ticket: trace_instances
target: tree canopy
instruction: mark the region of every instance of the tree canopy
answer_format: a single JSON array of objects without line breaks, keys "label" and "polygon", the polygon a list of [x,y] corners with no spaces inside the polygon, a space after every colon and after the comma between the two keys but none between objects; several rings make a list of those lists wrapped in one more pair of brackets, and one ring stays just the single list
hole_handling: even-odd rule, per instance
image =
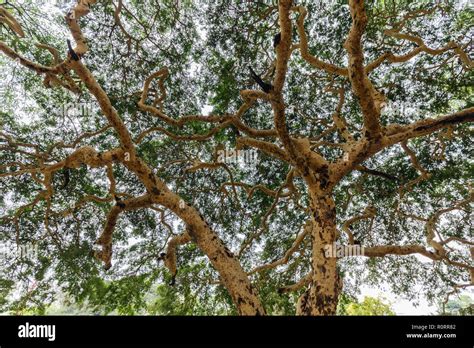
[{"label": "tree canopy", "polygon": [[[0,242],[4,247],[0,264],[0,312],[44,312],[62,293],[99,313],[206,314],[333,315],[341,298],[355,295],[362,285],[382,286],[417,303],[420,295],[437,303],[453,290],[464,289],[474,284],[472,123],[474,119],[473,40],[474,9],[455,0],[213,1],[117,0],[41,1],[0,2]],[[328,255],[328,250],[350,246],[356,255]],[[270,87],[264,92],[252,76],[248,66]]]}]

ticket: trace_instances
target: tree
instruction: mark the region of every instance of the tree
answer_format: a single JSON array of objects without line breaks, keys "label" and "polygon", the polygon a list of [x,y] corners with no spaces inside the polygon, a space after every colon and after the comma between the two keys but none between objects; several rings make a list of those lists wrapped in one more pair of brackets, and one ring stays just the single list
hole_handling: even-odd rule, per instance
[{"label": "tree", "polygon": [[468,295],[461,295],[456,298],[450,300],[448,296],[446,299],[439,307],[439,314],[444,315],[473,315],[474,306],[474,302],[472,298]]},{"label": "tree", "polygon": [[391,308],[390,304],[385,304],[382,299],[378,298],[370,297],[366,296],[361,303],[355,302],[350,303],[346,308],[346,314],[349,315],[395,315],[394,311]]},{"label": "tree", "polygon": [[[145,295],[156,288],[163,297],[155,308],[183,313],[334,315],[342,289],[350,295],[363,283],[388,282],[395,293],[411,296],[419,284],[428,298],[437,299],[452,288],[473,285],[473,242],[469,240],[472,166],[469,160],[471,130],[468,124],[474,120],[471,27],[473,11],[452,1],[366,1],[356,0],[301,4],[287,0],[275,4],[222,1],[218,2],[116,1],[81,0],[59,21],[49,6],[32,1],[0,5],[2,57],[2,74],[9,87],[3,93],[0,135],[1,241],[18,245],[33,244],[38,250],[37,258],[19,257],[10,251],[1,263],[2,310],[36,307],[41,312],[53,299],[57,288],[81,301],[126,313],[135,313],[147,307]],[[247,69],[248,64],[271,86],[267,93],[254,86]],[[330,252],[340,247],[351,255]],[[25,287],[18,297],[15,283]],[[29,292],[29,282],[39,284]],[[74,42],[67,42],[67,28]]]}]

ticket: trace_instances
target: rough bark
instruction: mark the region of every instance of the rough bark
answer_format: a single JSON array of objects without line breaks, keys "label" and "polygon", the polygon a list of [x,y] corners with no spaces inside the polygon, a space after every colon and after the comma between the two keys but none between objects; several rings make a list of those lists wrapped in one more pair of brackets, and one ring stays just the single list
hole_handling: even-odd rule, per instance
[{"label": "rough bark", "polygon": [[[103,112],[116,131],[125,150],[130,152],[130,160],[122,162],[130,171],[134,172],[146,188],[153,202],[161,205],[171,210],[185,222],[188,227],[188,232],[191,238],[208,257],[211,263],[219,273],[223,283],[229,292],[239,313],[243,315],[264,315],[265,311],[248,277],[238,261],[217,235],[209,226],[202,216],[195,208],[185,204],[180,204],[182,201],[179,196],[172,192],[153,172],[146,163],[136,156],[136,152],[130,135],[123,122],[111,104],[107,95],[84,65],[79,61],[75,61],[73,65],[74,70],[84,83],[90,92],[96,97]],[[116,220],[116,212],[110,215]],[[105,227],[112,226],[108,222]]]},{"label": "rough bark", "polygon": [[310,285],[308,288],[298,300],[297,311],[297,315],[335,315],[337,307],[339,295],[342,289],[342,280],[339,276],[337,266],[337,257],[327,257],[324,246],[331,245],[336,241],[336,213],[334,201],[330,195],[322,196],[315,192],[311,192],[311,207],[313,227],[311,234],[312,246],[312,272]]}]

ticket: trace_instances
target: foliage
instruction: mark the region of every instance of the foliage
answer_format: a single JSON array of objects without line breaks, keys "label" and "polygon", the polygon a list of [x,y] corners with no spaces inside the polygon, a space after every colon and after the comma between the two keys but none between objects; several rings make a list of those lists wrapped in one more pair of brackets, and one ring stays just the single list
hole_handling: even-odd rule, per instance
[{"label": "foliage", "polygon": [[352,302],[347,305],[345,309],[347,312],[342,314],[351,315],[361,315],[365,316],[376,315],[395,315],[395,313],[391,307],[391,304],[385,303],[383,298],[376,298],[367,296],[360,302]]},{"label": "foliage", "polygon": [[439,305],[439,314],[442,315],[474,315],[474,302],[473,298],[469,295],[461,295],[451,299],[447,301],[447,303]]}]

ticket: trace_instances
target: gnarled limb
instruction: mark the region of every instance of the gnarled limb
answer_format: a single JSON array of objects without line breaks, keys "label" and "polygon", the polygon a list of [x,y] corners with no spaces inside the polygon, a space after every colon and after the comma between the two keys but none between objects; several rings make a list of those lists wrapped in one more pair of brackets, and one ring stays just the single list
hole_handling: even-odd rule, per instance
[{"label": "gnarled limb", "polygon": [[271,143],[251,138],[243,137],[239,137],[237,140],[237,149],[241,149],[244,146],[248,146],[256,148],[264,152],[265,153],[280,159],[289,163],[290,159],[287,153],[282,149],[276,145]]},{"label": "gnarled limb", "polygon": [[384,136],[379,143],[370,143],[365,137],[353,143],[351,150],[345,156],[334,163],[330,164],[330,173],[332,173],[330,183],[330,187],[341,180],[345,175],[353,170],[365,160],[378,152],[395,144],[414,138],[430,134],[442,129],[465,123],[474,121],[474,107],[433,119],[429,118],[406,125],[392,124],[384,127],[383,132]]},{"label": "gnarled limb", "polygon": [[25,36],[25,35],[20,24],[15,18],[14,16],[9,13],[9,11],[4,8],[5,7],[0,6],[0,23],[4,23],[5,24],[18,36],[22,38]]},{"label": "gnarled limb", "polygon": [[354,237],[352,231],[351,232],[350,227],[353,223],[366,219],[372,219],[375,217],[376,213],[376,209],[372,206],[368,206],[363,212],[362,214],[351,218],[344,222],[342,226],[343,231],[346,233],[349,239],[349,244],[353,245],[354,243]]},{"label": "gnarled limb", "polygon": [[351,11],[352,25],[348,37],[344,44],[345,49],[349,52],[349,63],[348,68],[349,72],[349,76],[354,94],[357,96],[360,105],[364,116],[364,120],[365,136],[372,141],[380,138],[381,134],[381,128],[379,120],[382,104],[376,102],[380,94],[373,86],[366,73],[364,67],[364,55],[361,40],[367,24],[367,14],[366,14],[363,0],[350,0],[349,3]]},{"label": "gnarled limb", "polygon": [[177,247],[185,244],[191,241],[191,236],[185,230],[185,232],[170,239],[168,243],[165,255],[163,256],[165,265],[171,273],[172,277],[172,284],[174,284],[174,280],[176,276],[177,272],[176,249]]},{"label": "gnarled limb", "polygon": [[298,290],[308,285],[311,281],[311,273],[309,273],[303,277],[297,282],[291,285],[288,285],[279,289],[279,292],[282,293],[290,292]]},{"label": "gnarled limb", "polygon": [[297,20],[297,29],[300,40],[298,47],[294,49],[299,48],[302,58],[310,64],[315,67],[323,70],[331,74],[335,74],[343,76],[348,76],[349,72],[347,68],[342,68],[332,64],[324,62],[309,53],[308,42],[308,38],[304,28],[304,21],[307,14],[307,11],[305,7],[300,5],[292,8],[292,10],[298,12],[299,16]]},{"label": "gnarled limb", "polygon": [[311,231],[311,220],[304,226],[303,231],[298,234],[292,245],[285,253],[283,257],[279,259],[268,264],[262,265],[255,268],[248,273],[250,275],[265,270],[274,268],[280,265],[286,264],[289,260],[292,255],[297,251],[300,245],[304,239]]},{"label": "gnarled limb", "polygon": [[399,189],[400,197],[402,198],[404,194],[412,189],[414,185],[415,185],[421,181],[429,179],[431,175],[421,166],[417,159],[415,154],[408,146],[407,141],[402,141],[401,145],[406,154],[410,157],[410,160],[413,166],[419,171],[420,175],[406,184],[402,185]]}]

